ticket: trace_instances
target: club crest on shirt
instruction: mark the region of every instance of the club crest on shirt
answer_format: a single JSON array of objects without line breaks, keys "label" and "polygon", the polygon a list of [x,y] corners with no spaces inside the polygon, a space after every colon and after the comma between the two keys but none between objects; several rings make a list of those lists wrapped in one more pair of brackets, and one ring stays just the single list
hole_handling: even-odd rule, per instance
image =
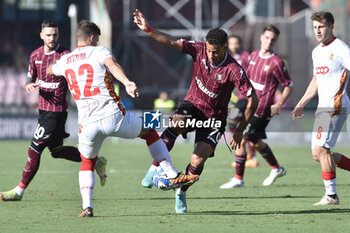
[{"label": "club crest on shirt", "polygon": [[270,66],[266,65],[264,67],[264,71],[268,72],[267,71],[269,70]]},{"label": "club crest on shirt", "polygon": [[328,57],[329,60],[333,60],[334,54],[329,54]]},{"label": "club crest on shirt", "polygon": [[214,76],[216,76],[216,81],[219,82],[223,82],[223,75],[218,73]]}]

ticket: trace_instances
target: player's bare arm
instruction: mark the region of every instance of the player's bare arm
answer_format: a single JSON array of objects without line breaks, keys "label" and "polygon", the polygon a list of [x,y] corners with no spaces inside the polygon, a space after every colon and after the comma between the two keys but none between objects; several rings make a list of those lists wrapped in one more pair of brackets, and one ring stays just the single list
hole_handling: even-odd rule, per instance
[{"label": "player's bare arm", "polygon": [[301,118],[304,116],[303,111],[303,109],[308,102],[315,96],[317,95],[317,91],[318,89],[317,84],[316,77],[314,76],[309,85],[304,95],[295,107],[293,111],[292,112],[292,117],[293,121],[295,118]]},{"label": "player's bare arm", "polygon": [[128,94],[132,97],[134,98],[139,96],[139,92],[135,83],[129,80],[125,74],[122,68],[119,64],[114,61],[112,57],[108,57],[104,62],[104,65],[107,67],[114,77],[124,85]]},{"label": "player's bare arm", "polygon": [[230,141],[231,148],[234,149],[239,149],[241,146],[241,142],[243,137],[243,133],[248,124],[253,116],[257,108],[259,102],[257,96],[255,92],[253,91],[251,95],[252,96],[247,97],[248,101],[244,115],[241,120],[237,129]]},{"label": "player's bare arm", "polygon": [[288,98],[290,95],[292,91],[292,87],[288,87],[290,86],[286,87],[285,87],[282,93],[280,100],[272,105],[271,106],[271,116],[278,115],[280,114],[282,107],[282,106]]},{"label": "player's bare arm", "polygon": [[148,23],[142,12],[137,9],[136,9],[133,15],[134,15],[134,23],[143,31],[144,31],[149,34],[152,38],[161,43],[165,45],[178,50],[178,51],[182,51],[182,42],[180,39],[178,40],[167,34],[160,32],[159,31],[152,28]]}]

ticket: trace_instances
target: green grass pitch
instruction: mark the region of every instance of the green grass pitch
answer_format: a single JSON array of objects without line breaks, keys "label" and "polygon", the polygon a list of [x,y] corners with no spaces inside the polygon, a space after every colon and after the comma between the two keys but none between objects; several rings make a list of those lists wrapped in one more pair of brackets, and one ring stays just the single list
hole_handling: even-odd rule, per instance
[{"label": "green grass pitch", "polygon": [[[324,192],[319,164],[312,159],[309,147],[271,147],[279,161],[287,170],[287,175],[279,179],[270,187],[263,187],[262,183],[271,170],[259,155],[257,155],[261,165],[256,168],[247,168],[245,174],[245,188],[222,190],[218,187],[234,175],[234,169],[229,166],[234,158],[223,144],[219,144],[214,158],[208,160],[200,180],[188,190],[187,197],[189,212],[183,215],[174,214],[174,192],[142,188],[140,183],[151,161],[146,144],[105,142],[100,154],[108,158],[108,179],[105,187],[101,187],[97,178],[94,194],[94,211],[96,217],[87,219],[77,218],[81,211],[81,200],[78,183],[78,173],[80,165],[77,163],[51,158],[47,150],[43,152],[40,168],[35,178],[29,186],[21,202],[0,202],[0,231],[5,233],[16,232],[138,232],[152,233],[159,232],[189,232],[193,233],[216,232],[349,232],[350,226],[350,173],[337,169],[337,190],[341,202],[339,206],[326,206],[316,207],[311,205],[320,200]],[[28,141],[0,141],[0,191],[10,190],[18,184],[27,156]],[[176,144],[171,154],[174,164],[178,170],[184,170],[190,160],[193,144]],[[349,148],[337,148],[337,151],[350,155]]]}]

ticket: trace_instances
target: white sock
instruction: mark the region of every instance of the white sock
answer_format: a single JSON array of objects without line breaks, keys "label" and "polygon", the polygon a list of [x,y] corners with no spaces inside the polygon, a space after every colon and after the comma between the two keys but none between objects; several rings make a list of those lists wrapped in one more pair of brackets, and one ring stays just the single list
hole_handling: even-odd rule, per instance
[{"label": "white sock", "polygon": [[19,195],[22,196],[25,190],[26,189],[21,188],[18,186],[17,185],[14,189],[14,190],[18,196]]},{"label": "white sock", "polygon": [[322,180],[324,181],[324,185],[326,190],[326,195],[332,195],[336,194],[336,177],[335,179],[329,180]]},{"label": "white sock", "polygon": [[79,174],[79,180],[80,190],[82,198],[83,204],[82,203],[82,208],[85,209],[88,207],[94,208],[93,207],[92,198],[94,186],[95,186],[95,176],[93,171],[80,171]]},{"label": "white sock", "polygon": [[156,166],[152,164],[149,169],[148,171],[152,172],[156,170],[157,166]]},{"label": "white sock", "polygon": [[169,179],[170,178],[175,178],[178,174],[177,170],[173,167],[170,156],[165,144],[160,140],[158,140],[151,145],[149,146],[149,150],[152,156],[155,160],[159,162],[161,168],[163,168]]},{"label": "white sock", "polygon": [[178,188],[176,191],[176,194],[180,195],[181,194],[186,193],[180,189],[182,188]]}]

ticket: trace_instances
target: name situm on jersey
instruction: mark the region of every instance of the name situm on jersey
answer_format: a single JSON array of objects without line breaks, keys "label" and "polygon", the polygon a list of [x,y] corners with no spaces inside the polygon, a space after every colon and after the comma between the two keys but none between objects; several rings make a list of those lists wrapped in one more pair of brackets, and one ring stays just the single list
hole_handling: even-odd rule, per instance
[{"label": "name situm on jersey", "polygon": [[67,64],[81,60],[87,59],[86,58],[86,53],[81,53],[79,54],[74,54],[68,57],[67,56],[67,60],[66,64]]}]

